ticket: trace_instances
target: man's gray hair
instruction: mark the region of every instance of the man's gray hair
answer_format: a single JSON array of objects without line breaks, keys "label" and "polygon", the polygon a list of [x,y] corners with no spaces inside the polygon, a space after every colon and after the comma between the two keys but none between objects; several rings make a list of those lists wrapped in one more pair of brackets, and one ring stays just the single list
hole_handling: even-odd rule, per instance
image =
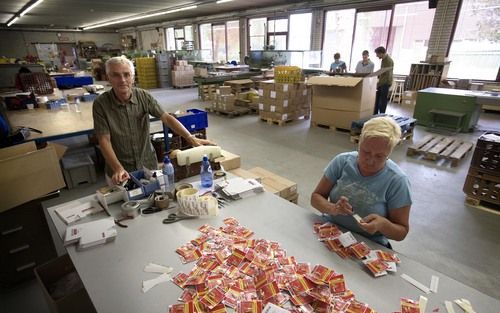
[{"label": "man's gray hair", "polygon": [[113,57],[107,60],[105,64],[106,73],[109,73],[109,69],[110,65],[117,64],[123,64],[128,65],[131,73],[131,76],[134,77],[134,72],[135,74],[133,62],[125,57],[126,56],[119,56],[117,57]]}]

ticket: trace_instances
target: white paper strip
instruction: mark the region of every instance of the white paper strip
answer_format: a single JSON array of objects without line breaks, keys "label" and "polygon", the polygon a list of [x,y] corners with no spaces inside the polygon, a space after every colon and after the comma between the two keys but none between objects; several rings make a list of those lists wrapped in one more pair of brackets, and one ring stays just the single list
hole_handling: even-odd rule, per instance
[{"label": "white paper strip", "polygon": [[338,237],[339,240],[342,245],[343,246],[347,248],[348,247],[357,242],[356,238],[353,236],[351,232],[346,232],[344,233]]},{"label": "white paper strip", "polygon": [[467,313],[475,313],[475,312],[472,307],[471,303],[466,299],[458,299],[454,301],[454,302],[458,305]]},{"label": "white paper strip", "polygon": [[425,313],[427,304],[428,303],[428,299],[426,297],[422,296],[420,296],[419,301],[419,307],[420,313]]},{"label": "white paper strip", "polygon": [[438,290],[439,278],[438,276],[432,275],[431,279],[430,290],[435,293],[437,293]]},{"label": "white paper strip", "polygon": [[454,311],[452,302],[448,301],[445,301],[445,306],[448,313],[455,313],[455,311]]},{"label": "white paper strip", "polygon": [[424,285],[406,274],[402,274],[401,277],[408,282],[413,285],[427,294],[431,293],[430,292],[429,288]]},{"label": "white paper strip", "polygon": [[142,287],[142,292],[145,293],[155,286],[161,283],[167,282],[171,280],[171,278],[169,274],[163,273],[165,274],[162,274],[156,278],[150,280],[144,281],[143,280]]},{"label": "white paper strip", "polygon": [[173,271],[173,268],[171,267],[161,265],[153,263],[150,263],[146,265],[144,269],[144,272],[157,273],[161,273],[159,274],[165,273],[169,274],[170,273]]}]

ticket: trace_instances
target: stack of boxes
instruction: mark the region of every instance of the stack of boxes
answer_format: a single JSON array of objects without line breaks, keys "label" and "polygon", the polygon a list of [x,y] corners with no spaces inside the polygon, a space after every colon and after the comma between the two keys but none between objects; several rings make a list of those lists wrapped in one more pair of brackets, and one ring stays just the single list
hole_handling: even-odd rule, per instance
[{"label": "stack of boxes", "polygon": [[185,87],[194,85],[193,76],[194,78],[194,71],[193,66],[188,64],[188,61],[182,60],[177,60],[174,66],[174,70],[172,72],[172,85],[175,87]]},{"label": "stack of boxes", "polygon": [[202,101],[214,100],[217,88],[217,85],[215,84],[207,84],[201,85],[200,83],[199,88],[199,97],[200,97]]},{"label": "stack of boxes", "polygon": [[220,86],[216,91],[216,92],[214,100],[212,107],[213,110],[223,112],[230,112],[234,111],[235,107],[234,108],[235,104],[236,97],[235,95],[231,93],[231,87],[229,86]]},{"label": "stack of boxes", "polygon": [[[231,87],[231,92],[235,95],[236,99],[235,101],[235,105],[245,107],[250,107],[251,102],[250,95],[255,94],[254,87],[254,82],[249,79],[243,79],[239,80],[235,80],[227,81],[223,85]],[[254,106],[258,107],[258,104]]]},{"label": "stack of boxes", "polygon": [[277,83],[273,80],[269,80],[261,82],[259,92],[259,115],[261,119],[269,121],[287,121],[297,119],[302,116],[306,119],[308,119],[310,115],[310,92],[305,83]]},{"label": "stack of boxes", "polygon": [[156,59],[151,57],[142,57],[135,59],[136,64],[137,78],[139,87],[145,89],[152,89],[158,87],[157,72],[156,63]]},{"label": "stack of boxes", "polygon": [[158,78],[158,85],[160,88],[164,88],[169,87],[172,85],[171,75],[172,63],[172,57],[170,53],[161,53],[156,55],[156,62]]}]

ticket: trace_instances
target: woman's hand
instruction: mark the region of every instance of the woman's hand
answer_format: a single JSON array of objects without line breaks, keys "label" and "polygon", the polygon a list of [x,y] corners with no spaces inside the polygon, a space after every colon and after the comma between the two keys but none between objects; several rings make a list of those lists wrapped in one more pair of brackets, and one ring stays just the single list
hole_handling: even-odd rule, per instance
[{"label": "woman's hand", "polygon": [[344,196],[341,196],[339,200],[335,203],[330,203],[328,210],[328,213],[332,215],[352,215],[353,213],[352,207],[349,202],[348,198]]},{"label": "woman's hand", "polygon": [[359,224],[360,227],[365,231],[370,234],[373,234],[377,232],[382,232],[382,231],[387,225],[391,223],[388,219],[377,214],[370,214],[363,218]]}]

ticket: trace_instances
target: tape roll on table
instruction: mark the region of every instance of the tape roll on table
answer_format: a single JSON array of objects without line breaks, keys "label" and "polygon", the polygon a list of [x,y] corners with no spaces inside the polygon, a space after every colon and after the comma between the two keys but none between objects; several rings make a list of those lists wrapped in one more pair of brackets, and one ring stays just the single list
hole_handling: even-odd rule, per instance
[{"label": "tape roll on table", "polygon": [[136,201],[130,201],[123,203],[121,206],[122,215],[126,217],[129,217],[134,218],[138,216],[140,212],[140,210],[139,210],[142,203],[140,203]]},{"label": "tape roll on table", "polygon": [[154,202],[156,207],[161,209],[165,209],[168,208],[169,203],[169,199],[168,196],[160,195],[162,196],[157,196],[154,198]]},{"label": "tape roll on table", "polygon": [[221,178],[226,176],[226,173],[222,171],[217,171],[213,173],[214,179],[216,179]]}]

